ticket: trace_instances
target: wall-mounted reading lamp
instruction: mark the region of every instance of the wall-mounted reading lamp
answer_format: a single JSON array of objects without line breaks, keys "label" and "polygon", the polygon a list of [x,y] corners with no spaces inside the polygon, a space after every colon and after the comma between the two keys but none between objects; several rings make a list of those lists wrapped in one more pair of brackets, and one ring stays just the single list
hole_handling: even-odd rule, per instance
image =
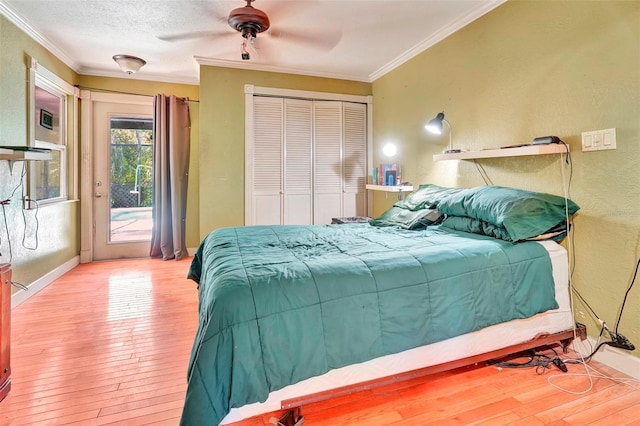
[{"label": "wall-mounted reading lamp", "polygon": [[434,134],[438,135],[442,134],[443,128],[443,122],[449,126],[449,148],[443,151],[445,153],[458,153],[462,151],[459,149],[454,149],[452,143],[452,127],[448,120],[445,119],[444,112],[439,112],[436,117],[431,120],[425,125],[425,129]]}]

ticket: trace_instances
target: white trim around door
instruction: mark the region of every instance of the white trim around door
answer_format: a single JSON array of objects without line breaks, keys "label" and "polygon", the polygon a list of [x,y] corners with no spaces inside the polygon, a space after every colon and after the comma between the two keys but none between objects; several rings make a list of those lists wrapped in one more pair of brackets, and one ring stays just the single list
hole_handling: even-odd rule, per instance
[{"label": "white trim around door", "polygon": [[81,205],[81,232],[80,263],[87,263],[93,261],[94,253],[94,234],[93,230],[94,216],[93,200],[94,182],[93,157],[93,135],[94,127],[93,118],[94,102],[100,102],[117,103],[135,105],[146,105],[153,106],[153,96],[117,94],[81,90],[80,94],[81,104],[81,150],[82,154],[81,163],[81,173],[82,179],[80,183]]}]

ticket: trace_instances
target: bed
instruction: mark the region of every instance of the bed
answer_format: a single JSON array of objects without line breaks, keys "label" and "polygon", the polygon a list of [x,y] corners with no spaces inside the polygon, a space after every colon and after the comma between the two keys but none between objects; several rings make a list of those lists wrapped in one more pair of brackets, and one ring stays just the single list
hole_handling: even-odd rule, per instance
[{"label": "bed", "polygon": [[533,339],[542,333],[549,334],[571,329],[574,324],[568,302],[566,250],[554,241],[566,235],[568,220],[579,208],[570,200],[551,195],[498,187],[455,189],[421,184],[419,189],[368,224],[309,226],[264,226],[225,228],[214,231],[203,240],[192,261],[189,277],[199,284],[199,324],[189,364],[187,390],[181,423],[186,425],[227,423],[282,408],[284,400],[461,359]]}]

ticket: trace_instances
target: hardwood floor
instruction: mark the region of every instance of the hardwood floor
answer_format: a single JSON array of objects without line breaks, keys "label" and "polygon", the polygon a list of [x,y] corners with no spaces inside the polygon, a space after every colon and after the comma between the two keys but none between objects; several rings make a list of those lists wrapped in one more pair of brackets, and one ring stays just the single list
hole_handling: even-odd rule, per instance
[{"label": "hardwood floor", "polygon": [[[107,262],[80,265],[12,311],[12,390],[0,406],[0,425],[140,425],[145,424],[178,425],[186,387],[186,369],[197,324],[197,295],[195,284],[185,278],[189,265],[189,259],[178,262],[144,259]],[[592,390],[585,392],[590,383],[585,377],[573,375],[585,372],[581,365],[569,365],[569,374],[563,374],[554,368],[539,376],[533,369],[500,369],[493,366],[478,365],[407,382],[304,406],[305,425],[407,426],[412,425],[640,425],[640,383],[623,384],[606,378],[594,377]],[[268,424],[273,413],[239,422],[233,426],[259,426]],[[592,362],[592,366],[610,376],[625,377],[611,368]],[[579,394],[562,391],[550,385],[548,379],[561,386]]]}]

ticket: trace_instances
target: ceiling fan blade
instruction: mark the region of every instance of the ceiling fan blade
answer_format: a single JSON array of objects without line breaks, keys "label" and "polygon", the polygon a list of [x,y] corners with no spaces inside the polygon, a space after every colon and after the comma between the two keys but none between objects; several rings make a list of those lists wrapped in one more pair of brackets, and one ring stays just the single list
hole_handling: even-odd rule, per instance
[{"label": "ceiling fan blade", "polygon": [[328,51],[332,50],[340,41],[342,37],[342,32],[338,31],[312,30],[306,29],[295,30],[289,29],[273,28],[267,31],[267,34],[270,38],[299,43],[321,50]]},{"label": "ceiling fan blade", "polygon": [[[195,2],[193,6],[199,8],[193,12],[200,16],[205,17],[209,16],[213,17],[213,28],[223,28],[226,30],[228,27],[227,20],[227,16],[222,14],[219,5],[199,2]],[[201,38],[222,36],[227,31],[221,30],[202,30],[196,31],[156,36],[159,40],[170,42],[177,42]]]},{"label": "ceiling fan blade", "polygon": [[210,31],[196,31],[192,32],[189,32],[177,34],[167,35],[160,35],[156,37],[162,41],[173,42],[184,41],[193,39],[209,37],[214,36],[216,32]]},{"label": "ceiling fan blade", "polygon": [[232,31],[225,30],[221,31],[199,31],[163,36],[157,36],[158,39],[169,42],[177,42],[203,38],[210,38],[208,39],[227,37],[231,36],[235,37],[238,36],[238,33]]},{"label": "ceiling fan blade", "polygon": [[319,2],[319,0],[306,0],[302,1],[298,0],[299,1],[283,1],[264,3],[264,8],[262,2],[257,2],[253,4],[253,6],[264,10],[264,12],[268,14],[272,22],[278,22],[288,18],[288,17],[307,12],[308,10],[312,10]]}]

